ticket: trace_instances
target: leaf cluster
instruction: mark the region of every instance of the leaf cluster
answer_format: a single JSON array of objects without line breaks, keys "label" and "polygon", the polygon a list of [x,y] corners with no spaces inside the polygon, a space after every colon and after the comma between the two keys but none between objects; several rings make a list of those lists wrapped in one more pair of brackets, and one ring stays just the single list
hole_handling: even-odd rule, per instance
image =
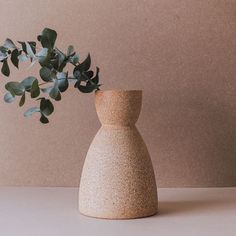
[{"label": "leaf cluster", "polygon": [[[2,46],[0,46],[0,53],[1,73],[5,76],[9,77],[10,75],[9,60],[16,68],[20,68],[18,63],[28,61],[33,65],[38,62],[40,66],[39,75],[39,79],[33,76],[29,76],[21,81],[11,81],[6,84],[5,87],[7,91],[4,97],[5,102],[10,103],[14,101],[17,96],[20,97],[19,106],[23,106],[27,97],[34,99],[39,102],[39,106],[29,108],[24,114],[25,117],[29,117],[34,113],[40,113],[40,120],[44,125],[50,121],[46,118],[54,112],[54,106],[51,100],[58,101],[62,100],[62,93],[66,91],[71,83],[73,83],[75,88],[84,93],[90,93],[96,90],[99,90],[99,69],[97,66],[95,72],[90,69],[91,65],[91,60],[90,53],[81,63],[79,55],[74,49],[72,45],[68,46],[66,54],[55,46],[57,37],[57,33],[54,29],[45,28],[37,38],[38,42],[41,45],[39,49],[35,41],[18,41],[18,47],[11,39],[7,38]],[[66,69],[66,65],[70,63],[73,67],[73,72],[71,75]]]}]

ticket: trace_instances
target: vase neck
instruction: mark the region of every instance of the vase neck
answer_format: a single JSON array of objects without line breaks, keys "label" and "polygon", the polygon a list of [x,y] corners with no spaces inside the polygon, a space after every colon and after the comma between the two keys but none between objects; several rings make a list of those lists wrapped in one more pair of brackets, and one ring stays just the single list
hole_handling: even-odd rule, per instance
[{"label": "vase neck", "polygon": [[106,91],[104,92],[100,92],[96,93],[96,97],[95,102],[97,112],[99,119],[103,125],[107,125],[128,126],[134,126],[138,119],[140,113],[142,101],[142,91]]}]

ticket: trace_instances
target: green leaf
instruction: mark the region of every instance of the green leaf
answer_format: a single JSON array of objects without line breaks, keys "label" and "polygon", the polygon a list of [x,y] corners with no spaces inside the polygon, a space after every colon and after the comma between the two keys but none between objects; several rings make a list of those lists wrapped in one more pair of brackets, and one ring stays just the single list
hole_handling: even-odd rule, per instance
[{"label": "green leaf", "polygon": [[38,39],[41,43],[44,48],[52,48],[50,49],[54,48],[55,43],[57,36],[57,32],[54,30],[47,28],[45,28],[42,32],[40,36],[39,35]]},{"label": "green leaf", "polygon": [[42,98],[40,102],[40,110],[43,115],[48,116],[52,114],[54,110],[54,106],[53,105],[49,99]]},{"label": "green leaf", "polygon": [[0,52],[4,53],[4,54],[8,52],[8,49],[6,47],[2,46],[0,46]]},{"label": "green leaf", "polygon": [[68,80],[67,78],[68,74],[63,72],[59,72],[61,73],[57,73],[57,79],[54,80],[54,85],[46,88],[43,88],[40,90],[46,93],[49,93],[49,96],[55,100],[57,101],[61,100],[61,96],[60,92],[64,92],[69,86]]},{"label": "green leaf", "polygon": [[33,65],[37,63],[35,62],[38,62],[38,59],[39,58],[35,57],[31,59],[31,63],[29,68],[33,66]]},{"label": "green leaf", "polygon": [[35,98],[39,96],[40,94],[40,89],[38,84],[38,80],[37,79],[33,81],[31,89],[31,98]]},{"label": "green leaf", "polygon": [[50,56],[50,54],[48,48],[43,48],[36,54],[36,58],[37,57],[39,62],[42,66],[48,63]]},{"label": "green leaf", "polygon": [[91,84],[87,83],[86,86],[85,86],[78,84],[77,83],[77,87],[79,90],[80,91],[84,93],[90,93],[94,91],[94,90],[98,88],[98,86],[94,84]]},{"label": "green leaf", "polygon": [[68,89],[69,85],[68,79],[67,76],[68,78],[68,73],[60,72],[61,73],[57,73],[57,85],[60,91],[60,92],[64,92]]},{"label": "green leaf", "polygon": [[92,82],[96,84],[100,83],[99,82],[99,71],[100,71],[98,67],[96,67],[96,73],[95,77],[91,79]]},{"label": "green leaf", "polygon": [[69,59],[70,62],[74,65],[75,65],[79,62],[79,58],[78,54],[74,54],[76,55],[71,56]]},{"label": "green leaf", "polygon": [[19,53],[17,49],[14,49],[11,54],[11,60],[13,64],[16,68],[18,68],[19,62],[19,58],[18,60]]},{"label": "green leaf", "polygon": [[[58,87],[59,86],[55,85],[54,86],[49,93],[49,96],[54,99],[56,100],[56,98],[60,97],[59,93],[60,95],[60,92]],[[54,83],[56,84],[56,82]]]},{"label": "green leaf", "polygon": [[77,69],[78,70],[81,72],[88,71],[91,65],[91,58],[89,53],[87,57],[81,64],[77,65],[74,69],[74,73]]},{"label": "green leaf", "polygon": [[76,79],[78,80],[82,79],[81,78],[82,73],[78,70],[74,70],[73,74]]},{"label": "green leaf", "polygon": [[6,52],[4,52],[0,51],[0,60],[1,62],[7,59],[8,55]]},{"label": "green leaf", "polygon": [[7,38],[4,43],[3,47],[7,48],[8,49],[13,49],[14,48],[15,50],[16,47],[12,40],[8,38]]},{"label": "green leaf", "polygon": [[58,61],[58,65],[57,70],[60,72],[62,72],[64,68],[66,65],[66,55],[57,48],[55,50],[57,59]]},{"label": "green leaf", "polygon": [[7,60],[4,60],[3,63],[1,71],[3,75],[7,76],[7,78],[10,74],[10,71]]},{"label": "green leaf", "polygon": [[93,75],[93,71],[85,71],[81,73],[80,71],[75,71],[74,75],[76,79],[80,82],[83,81],[87,81],[91,79]]},{"label": "green leaf", "polygon": [[32,76],[30,76],[26,78],[21,82],[22,87],[23,85],[25,89],[25,90],[29,92],[31,89],[32,85],[35,80],[36,80],[38,79]]},{"label": "green leaf", "polygon": [[41,113],[40,122],[44,124],[50,123],[49,122],[49,121],[47,117],[42,114]]},{"label": "green leaf", "polygon": [[18,56],[19,61],[23,62],[28,60],[29,59],[26,55],[22,54]]},{"label": "green leaf", "polygon": [[42,79],[43,80],[47,82],[50,81],[52,81],[53,78],[55,78],[55,73],[53,73],[50,69],[46,67],[42,67],[40,70],[40,76]]},{"label": "green leaf", "polygon": [[36,56],[41,57],[46,57],[48,53],[48,48],[42,48],[36,55]]},{"label": "green leaf", "polygon": [[36,112],[40,112],[40,109],[37,107],[31,107],[33,108],[29,108],[24,114],[25,117],[29,117],[33,115],[32,114]]},{"label": "green leaf", "polygon": [[25,42],[26,46],[26,50],[28,55],[32,58],[36,57],[35,56],[35,55],[29,43],[27,42]]},{"label": "green leaf", "polygon": [[78,88],[78,87],[80,84],[80,82],[76,81],[75,85],[74,83],[74,88]]},{"label": "green leaf", "polygon": [[36,42],[32,41],[28,41],[29,46],[30,45],[31,49],[35,55],[36,51]]},{"label": "green leaf", "polygon": [[15,96],[13,95],[9,92],[7,92],[4,97],[4,101],[7,103],[10,103],[14,101],[15,100]]},{"label": "green leaf", "polygon": [[74,47],[71,45],[69,45],[67,51],[67,56],[71,56],[72,53],[74,53]]},{"label": "green leaf", "polygon": [[26,43],[21,41],[18,41],[18,43],[20,43],[23,51],[27,54],[27,52]]},{"label": "green leaf", "polygon": [[36,45],[36,42],[34,41],[28,41],[28,43],[32,46],[30,47],[34,47],[35,49]]},{"label": "green leaf", "polygon": [[55,99],[56,101],[60,101],[61,99],[61,93],[59,92],[57,97]]},{"label": "green leaf", "polygon": [[5,86],[6,90],[7,90],[13,95],[22,96],[25,91],[24,85],[23,87],[19,82],[17,82],[11,81],[13,82],[8,82]]},{"label": "green leaf", "polygon": [[83,74],[85,74],[88,79],[91,79],[93,77],[94,73],[94,72],[90,70],[90,71],[83,72]]},{"label": "green leaf", "polygon": [[19,105],[20,107],[24,105],[25,101],[25,94],[24,92],[20,100]]}]

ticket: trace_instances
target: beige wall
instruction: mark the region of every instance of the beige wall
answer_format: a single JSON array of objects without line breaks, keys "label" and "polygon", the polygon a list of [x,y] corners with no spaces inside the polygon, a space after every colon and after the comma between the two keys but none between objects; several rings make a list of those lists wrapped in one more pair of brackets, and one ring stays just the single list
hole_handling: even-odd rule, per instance
[{"label": "beige wall", "polygon": [[[143,107],[138,126],[148,146],[155,168],[158,186],[236,186],[236,30],[236,0],[191,0],[187,1],[175,0],[136,0],[132,1],[120,0],[53,0],[1,0],[0,15],[1,28],[0,41],[8,37],[21,40],[33,39],[46,26],[56,29],[59,35],[58,46],[66,49],[66,45],[73,44],[81,53],[82,58],[90,51],[94,65],[100,65],[103,89],[123,88],[128,89],[144,89]],[[93,95],[84,95],[71,88],[56,105],[56,112],[52,115],[50,125],[43,126],[37,121],[38,117],[31,119],[25,119],[22,114],[29,104],[22,109],[15,104],[8,105],[0,101],[0,185],[77,186],[82,166],[89,144],[99,127],[93,102]],[[12,80],[20,80],[29,74],[35,74],[36,70],[22,66],[23,70],[12,73]],[[1,93],[7,79],[1,76]]]}]

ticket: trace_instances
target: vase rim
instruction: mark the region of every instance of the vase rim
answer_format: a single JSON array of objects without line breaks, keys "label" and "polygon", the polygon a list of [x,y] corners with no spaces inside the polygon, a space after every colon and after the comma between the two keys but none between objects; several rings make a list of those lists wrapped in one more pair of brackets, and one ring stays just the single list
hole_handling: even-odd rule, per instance
[{"label": "vase rim", "polygon": [[107,92],[114,93],[112,92],[117,93],[121,93],[126,92],[124,93],[137,92],[142,92],[142,90],[140,89],[109,89],[107,90],[97,90],[96,93],[103,93]]}]

